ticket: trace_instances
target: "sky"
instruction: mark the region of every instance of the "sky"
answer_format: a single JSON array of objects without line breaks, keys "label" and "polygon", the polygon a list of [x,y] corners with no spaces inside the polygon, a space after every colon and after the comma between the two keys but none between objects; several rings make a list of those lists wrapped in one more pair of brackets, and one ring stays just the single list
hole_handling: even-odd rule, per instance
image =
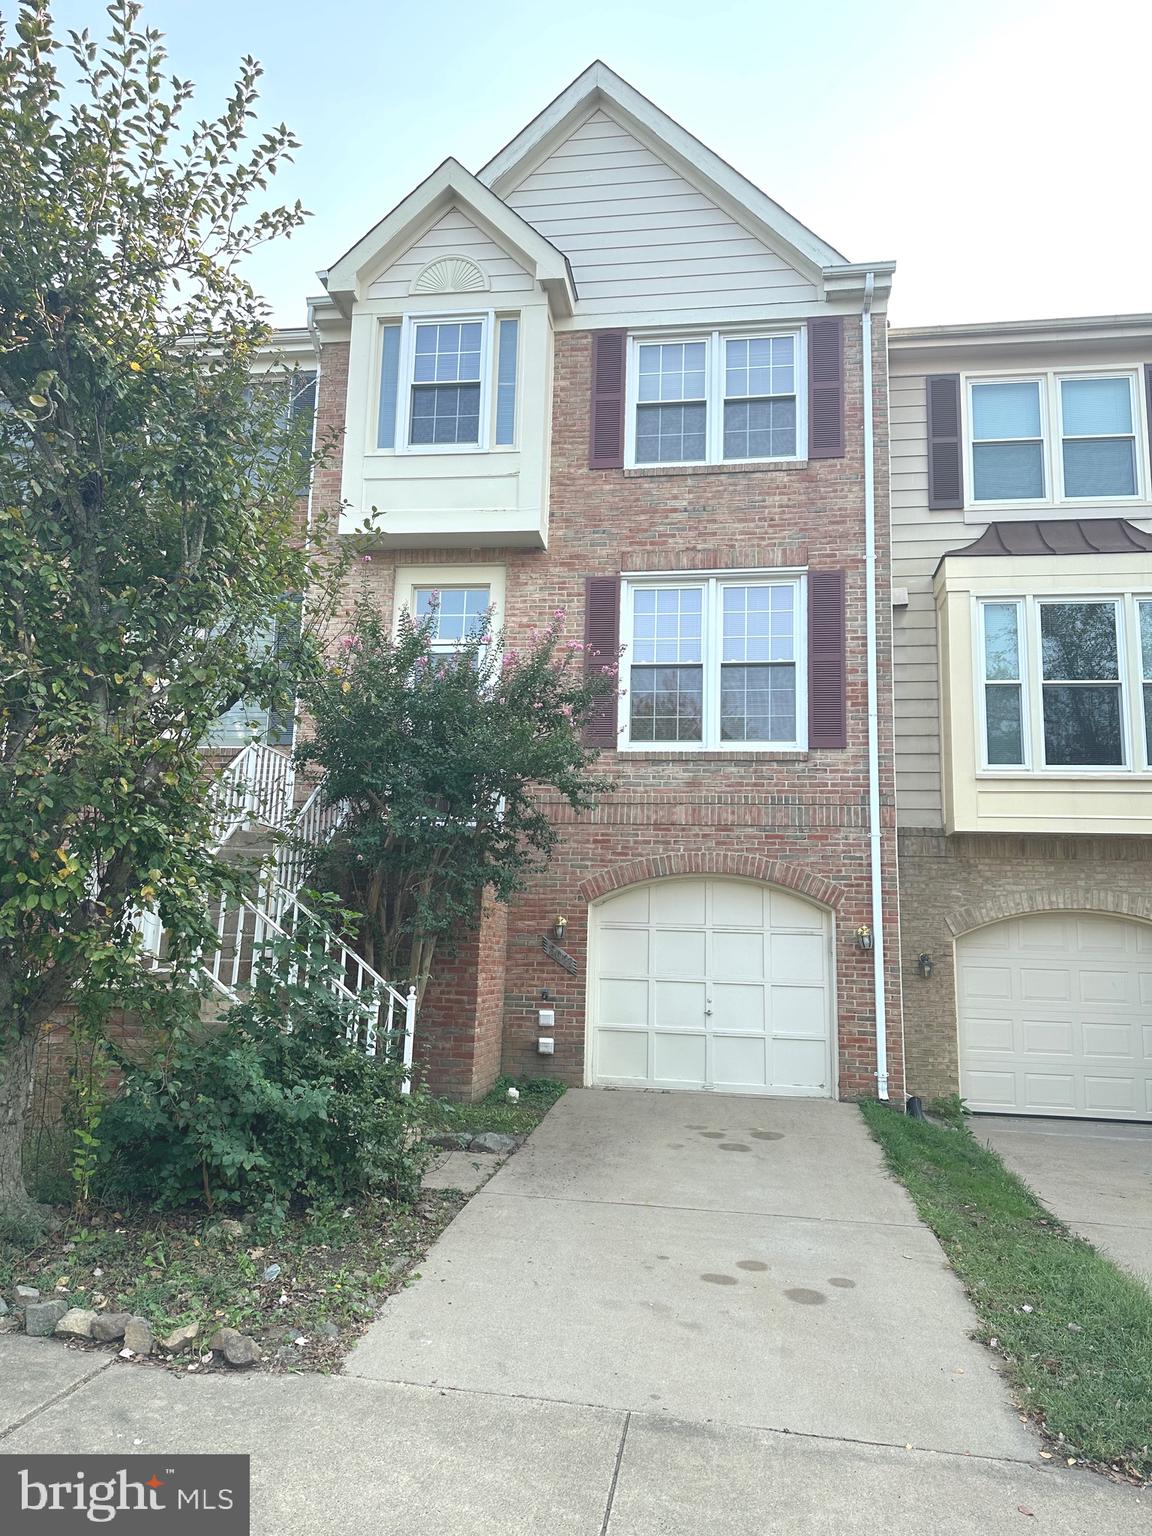
[{"label": "sky", "polygon": [[[265,66],[261,114],[267,122],[286,121],[303,143],[294,163],[271,184],[276,201],[302,200],[313,216],[291,240],[257,253],[246,270],[281,325],[303,324],[305,296],[322,291],[314,273],[327,267],[450,153],[476,171],[597,56],[849,259],[898,261],[889,318],[897,326],[1152,311],[1152,199],[1148,192],[1148,67],[1152,5],[1146,0],[999,0],[778,3],[774,0],[586,0],[548,7],[455,0],[397,5],[385,0],[145,0],[144,20],[166,33],[172,71],[197,83],[197,115],[215,115],[249,52]],[[83,0],[54,0],[58,27],[102,28],[103,8]]]}]

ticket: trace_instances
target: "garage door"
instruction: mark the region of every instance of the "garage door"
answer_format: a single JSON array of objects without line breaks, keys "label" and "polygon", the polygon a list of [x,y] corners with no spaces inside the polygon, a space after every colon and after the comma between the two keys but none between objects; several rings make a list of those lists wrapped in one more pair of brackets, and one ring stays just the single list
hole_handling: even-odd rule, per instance
[{"label": "garage door", "polygon": [[964,936],[957,945],[961,1092],[974,1110],[1140,1120],[1152,1119],[1152,927],[1117,918],[1070,914],[1044,914],[1003,922]]},{"label": "garage door", "polygon": [[591,1080],[616,1085],[814,1096],[831,1095],[829,928],[824,911],[786,892],[737,880],[680,879],[627,889],[594,908],[590,1010]]}]

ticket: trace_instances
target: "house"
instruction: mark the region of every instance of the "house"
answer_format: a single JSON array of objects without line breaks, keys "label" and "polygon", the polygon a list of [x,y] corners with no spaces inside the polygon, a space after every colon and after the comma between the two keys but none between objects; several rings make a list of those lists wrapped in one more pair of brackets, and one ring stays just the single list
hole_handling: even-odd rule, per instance
[{"label": "house", "polygon": [[813,1096],[903,1095],[893,748],[885,310],[893,263],[850,263],[604,65],[593,64],[476,174],[448,159],[333,263],[308,314],[319,355],[317,435],[340,437],[343,453],[317,475],[312,499],[351,531],[369,523],[371,562],[360,569],[386,612],[421,611],[437,589],[441,641],[458,641],[489,604],[512,645],[563,608],[569,635],[606,657],[623,647],[620,710],[592,731],[619,788],[590,816],[557,815],[563,837],[550,866],[511,906],[485,905],[477,929],[428,990],[416,1048],[435,1088],[473,1098],[502,1071],[548,1073],[572,1083]]},{"label": "house", "polygon": [[959,1093],[977,1110],[1138,1120],[1152,1119],[1152,467],[1152,315],[896,330],[890,336],[896,760],[908,1084],[918,1094]]}]

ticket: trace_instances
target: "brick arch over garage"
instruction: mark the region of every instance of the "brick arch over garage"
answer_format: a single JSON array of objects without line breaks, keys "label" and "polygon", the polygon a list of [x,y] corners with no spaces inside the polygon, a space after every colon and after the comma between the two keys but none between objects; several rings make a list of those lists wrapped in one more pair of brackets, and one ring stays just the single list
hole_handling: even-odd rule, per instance
[{"label": "brick arch over garage", "polygon": [[601,871],[583,880],[577,888],[584,901],[591,902],[626,887],[651,881],[680,876],[705,876],[751,879],[790,890],[834,911],[841,906],[844,896],[842,888],[803,867],[756,855],[715,852],[681,852],[636,859]]},{"label": "brick arch over garage", "polygon": [[1152,923],[1152,896],[1121,892],[1102,892],[1071,887],[1005,894],[965,907],[945,916],[946,925],[955,939],[994,923],[1017,917],[1048,913],[1082,913],[1124,917]]}]

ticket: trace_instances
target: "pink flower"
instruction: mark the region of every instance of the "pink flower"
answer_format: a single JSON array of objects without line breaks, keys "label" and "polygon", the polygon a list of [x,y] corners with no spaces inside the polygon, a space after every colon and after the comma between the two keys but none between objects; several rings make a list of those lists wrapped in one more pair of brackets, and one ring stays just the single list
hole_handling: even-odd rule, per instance
[{"label": "pink flower", "polygon": [[573,712],[571,706],[564,705],[561,709],[561,713],[564,717],[569,719],[572,718]]},{"label": "pink flower", "polygon": [[555,609],[553,617],[558,620],[563,620],[567,611],[562,607]]},{"label": "pink flower", "polygon": [[584,650],[584,646],[582,642],[572,640],[567,642],[566,648],[570,651],[578,652]]},{"label": "pink flower", "polygon": [[345,650],[351,650],[357,647],[357,643],[356,638],[350,635],[342,636],[339,642],[340,646]]},{"label": "pink flower", "polygon": [[363,563],[372,563],[373,558],[371,554],[364,554],[361,558]]}]

